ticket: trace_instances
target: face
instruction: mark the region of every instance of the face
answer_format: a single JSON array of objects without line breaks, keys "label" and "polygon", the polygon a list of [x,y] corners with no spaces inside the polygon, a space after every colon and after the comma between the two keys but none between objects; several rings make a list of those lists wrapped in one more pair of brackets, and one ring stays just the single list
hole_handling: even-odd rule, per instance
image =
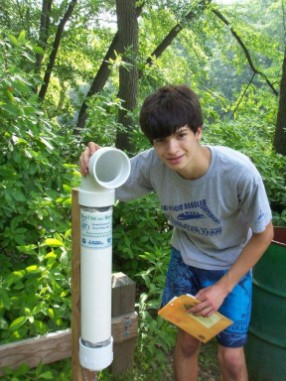
[{"label": "face", "polygon": [[199,143],[202,133],[201,128],[195,133],[186,126],[184,126],[177,129],[176,133],[173,134],[165,138],[159,139],[153,139],[153,145],[155,150],[159,158],[171,169],[176,170],[182,177],[189,178],[191,173],[194,171],[195,166],[201,151],[201,147]]}]

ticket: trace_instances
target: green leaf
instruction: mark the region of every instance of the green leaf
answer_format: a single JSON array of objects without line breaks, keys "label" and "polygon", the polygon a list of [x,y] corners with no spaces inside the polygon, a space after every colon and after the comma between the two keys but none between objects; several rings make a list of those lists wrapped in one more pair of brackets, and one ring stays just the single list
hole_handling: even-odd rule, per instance
[{"label": "green leaf", "polygon": [[18,117],[21,113],[21,111],[18,106],[10,103],[11,104],[6,104],[8,103],[4,104],[0,107],[3,109],[13,117]]},{"label": "green leaf", "polygon": [[40,140],[48,149],[53,150],[54,148],[47,140],[42,137],[39,138]]},{"label": "green leaf", "polygon": [[8,328],[8,324],[6,320],[2,317],[0,315],[0,329],[4,329],[3,330]]},{"label": "green leaf", "polygon": [[45,240],[45,244],[48,246],[53,247],[60,247],[64,246],[63,242],[57,239],[49,238]]},{"label": "green leaf", "polygon": [[1,292],[0,293],[0,297],[5,309],[9,310],[11,306],[12,305],[11,300],[8,293],[5,289],[2,288]]},{"label": "green leaf", "polygon": [[36,251],[35,250],[37,247],[37,245],[31,244],[32,245],[27,245],[17,246],[17,249],[22,253],[24,253],[30,255],[37,255]]},{"label": "green leaf", "polygon": [[37,272],[38,268],[38,266],[36,265],[30,265],[32,266],[28,266],[26,269],[26,270],[28,273],[32,273]]},{"label": "green leaf", "polygon": [[12,330],[16,330],[18,329],[25,324],[28,319],[28,317],[26,316],[21,316],[17,318],[11,323],[10,328]]},{"label": "green leaf", "polygon": [[14,36],[10,34],[9,33],[8,37],[11,42],[16,46],[20,45],[19,44],[19,43],[18,39]]},{"label": "green leaf", "polygon": [[30,54],[27,52],[23,52],[22,55],[23,56],[30,62],[34,63],[35,62],[35,58]]},{"label": "green leaf", "polygon": [[32,48],[35,53],[43,55],[41,54],[45,54],[44,53],[43,47],[42,49],[41,47],[37,45],[33,45]]},{"label": "green leaf", "polygon": [[13,276],[15,279],[13,280],[17,280],[17,281],[23,278],[25,274],[25,270],[17,270],[13,272]]},{"label": "green leaf", "polygon": [[24,30],[22,30],[19,35],[19,38],[18,38],[20,42],[24,42],[26,38],[26,31]]},{"label": "green leaf", "polygon": [[57,255],[52,251],[53,252],[49,252],[49,253],[45,255],[45,259],[56,259],[57,257]]},{"label": "green leaf", "polygon": [[52,372],[48,371],[45,372],[40,374],[38,377],[39,380],[43,379],[44,380],[54,380],[54,374],[53,376]]}]

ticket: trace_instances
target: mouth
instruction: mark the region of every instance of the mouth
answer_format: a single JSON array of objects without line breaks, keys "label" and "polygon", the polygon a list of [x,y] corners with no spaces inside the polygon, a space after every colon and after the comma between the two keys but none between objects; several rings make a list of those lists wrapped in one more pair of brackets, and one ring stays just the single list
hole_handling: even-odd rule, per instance
[{"label": "mouth", "polygon": [[176,165],[180,163],[184,156],[185,155],[179,155],[181,156],[171,157],[166,158],[167,162],[171,164],[172,165]]}]

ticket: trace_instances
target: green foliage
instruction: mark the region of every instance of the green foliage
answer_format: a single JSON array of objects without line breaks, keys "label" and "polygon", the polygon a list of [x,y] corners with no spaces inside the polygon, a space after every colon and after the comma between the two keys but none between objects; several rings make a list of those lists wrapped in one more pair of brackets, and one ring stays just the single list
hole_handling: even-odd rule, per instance
[{"label": "green foliage", "polygon": [[30,245],[17,247],[20,253],[18,261],[11,261],[11,257],[7,256],[3,256],[3,274],[0,280],[1,285],[0,290],[0,323],[1,327],[0,340],[3,343],[26,338],[69,327],[70,325],[70,309],[71,305],[70,296],[70,230],[63,235],[55,234],[54,238],[47,238],[41,245]]},{"label": "green foliage", "polygon": [[66,381],[71,379],[71,367],[70,360],[66,360],[64,361],[60,361],[56,363],[47,365],[40,364],[34,369],[30,369],[27,365],[23,364],[16,369],[4,369],[4,374],[1,378],[1,381],[36,381],[51,380]]},{"label": "green foliage", "polygon": [[[71,189],[78,181],[79,176],[75,166],[66,162],[67,147],[71,141],[69,135],[65,133],[57,122],[49,119],[39,103],[35,91],[39,83],[39,78],[29,70],[34,61],[34,54],[39,49],[31,43],[23,32],[18,36],[5,36],[0,43],[1,52],[0,59],[1,72],[0,77],[0,122],[3,129],[0,139],[1,158],[0,227],[1,282],[0,293],[0,343],[10,342],[65,328],[70,326],[70,223]],[[39,368],[29,372],[23,364],[17,371],[7,372],[7,379],[22,379],[33,380],[55,379],[55,373]]]},{"label": "green foliage", "polygon": [[114,92],[105,91],[105,92],[96,95],[89,101],[89,105],[90,109],[88,122],[85,128],[81,133],[81,141],[86,142],[93,141],[102,146],[111,146],[115,143],[116,130],[121,127],[116,121],[116,117],[119,110],[122,109],[121,102]]},{"label": "green foliage", "polygon": [[[39,33],[41,1],[23,0],[16,5],[10,0],[1,3],[0,21],[2,25],[0,47],[0,121],[2,129],[0,140],[0,214],[0,245],[1,265],[0,288],[0,339],[2,343],[30,337],[70,326],[70,248],[71,189],[80,182],[77,164],[82,142],[93,140],[102,145],[114,145],[117,128],[122,128],[116,121],[118,112],[123,106],[118,98],[118,69],[122,62],[118,51],[114,60],[109,60],[110,76],[104,91],[88,100],[89,112],[86,127],[78,136],[72,136],[78,111],[113,37],[114,26],[103,21],[106,9],[114,14],[114,2],[88,1],[79,2],[64,32],[63,41],[60,46],[47,95],[43,104],[38,103],[37,91],[41,85],[58,24],[66,9],[67,1],[53,2],[47,45],[40,44]],[[244,54],[228,27],[215,17],[211,6],[204,12],[193,2],[194,17],[190,23],[183,22],[184,29],[158,59],[153,60],[151,65],[146,67],[146,59],[189,10],[190,3],[183,1],[156,1],[146,1],[140,20],[140,49],[139,68],[144,70],[141,78],[138,108],[133,112],[134,130],[131,137],[138,151],[150,146],[138,128],[138,112],[143,98],[158,87],[167,83],[187,83],[200,95],[205,121],[204,143],[209,144],[224,144],[249,155],[262,174],[270,200],[276,225],[286,225],[286,159],[272,151],[271,147],[278,102],[262,76],[257,75],[249,87],[252,74]],[[137,281],[137,307],[140,323],[135,369],[123,377],[124,381],[159,381],[167,378],[169,368],[166,363],[175,339],[175,329],[157,316],[169,257],[171,230],[154,195],[118,205],[114,208],[114,270],[124,272]],[[261,0],[255,0],[236,7],[218,7],[246,44],[256,68],[264,72],[273,85],[278,87],[284,50],[284,34],[281,2],[271,0],[263,1],[263,15],[261,15]],[[71,378],[70,360],[47,366],[39,365],[34,371],[23,365],[15,371],[7,369],[3,381],[56,380],[66,380]],[[44,55],[40,72],[34,70],[37,55]],[[98,376],[101,381],[112,380],[111,372],[105,371]],[[208,369],[213,352],[203,360]]]},{"label": "green foliage", "polygon": [[161,250],[167,250],[170,246],[171,231],[164,215],[163,215],[155,195],[153,194],[134,200],[127,203],[119,203],[114,210],[114,223],[113,240],[114,262],[116,268],[121,268],[121,271],[125,271],[132,279],[142,267],[142,255],[146,252],[152,252],[158,248]]},{"label": "green foliage", "polygon": [[49,120],[39,106],[34,90],[39,80],[34,76],[22,70],[20,65],[34,58],[29,53],[31,49],[30,43],[26,41],[24,33],[17,38],[12,36],[1,42],[1,50],[0,63],[1,67],[0,82],[0,122],[4,131],[0,138],[0,147],[2,154],[0,160],[1,169],[0,178],[1,187],[0,200],[0,211],[1,215],[0,228],[0,247],[11,254],[18,245],[31,244],[38,241],[41,235],[54,232],[57,225],[57,231],[64,231],[66,227],[65,219],[69,215],[70,201],[70,192],[73,181],[73,176],[77,176],[74,167],[65,163],[62,156],[64,145],[68,143],[67,137],[61,136],[60,126],[54,121]]},{"label": "green foliage", "polygon": [[140,364],[145,367],[144,373],[152,372],[154,378],[156,373],[159,380],[162,373],[167,356],[175,342],[175,329],[169,324],[157,316],[157,311],[160,306],[169,259],[171,235],[172,231],[165,218],[158,204],[157,198],[152,194],[136,200],[118,204],[114,211],[114,217],[115,223],[113,235],[113,250],[114,266],[127,274],[136,281],[140,294],[138,303],[139,325],[138,351],[140,355]]},{"label": "green foliage", "polygon": [[166,250],[160,248],[156,248],[152,253],[146,252],[140,257],[146,261],[146,269],[136,275],[143,279],[146,287],[146,292],[141,293],[138,304],[139,318],[139,343],[138,350],[142,357],[142,360],[151,367],[153,371],[161,375],[167,360],[168,355],[174,346],[176,330],[172,325],[157,316],[157,312],[160,307],[162,294],[165,283],[165,278],[169,260],[170,248]]},{"label": "green foliage", "polygon": [[286,190],[286,158],[274,152],[271,147],[271,137],[273,132],[274,126],[261,122],[258,114],[258,119],[254,116],[250,117],[241,116],[238,120],[224,121],[223,125],[220,123],[213,123],[209,126],[205,126],[204,141],[207,144],[211,144],[224,145],[240,151],[249,156],[257,167],[262,176],[274,215],[274,224],[284,224],[285,219],[286,203],[285,188]]}]

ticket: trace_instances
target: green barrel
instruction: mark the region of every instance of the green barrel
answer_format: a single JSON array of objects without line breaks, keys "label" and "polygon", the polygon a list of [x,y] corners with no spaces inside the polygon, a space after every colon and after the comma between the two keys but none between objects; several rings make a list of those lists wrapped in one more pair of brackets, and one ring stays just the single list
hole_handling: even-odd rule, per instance
[{"label": "green barrel", "polygon": [[246,348],[246,356],[249,374],[249,381],[286,381],[286,227],[274,227],[274,238],[268,249],[260,260],[255,266],[253,270],[253,307],[248,342]]}]

